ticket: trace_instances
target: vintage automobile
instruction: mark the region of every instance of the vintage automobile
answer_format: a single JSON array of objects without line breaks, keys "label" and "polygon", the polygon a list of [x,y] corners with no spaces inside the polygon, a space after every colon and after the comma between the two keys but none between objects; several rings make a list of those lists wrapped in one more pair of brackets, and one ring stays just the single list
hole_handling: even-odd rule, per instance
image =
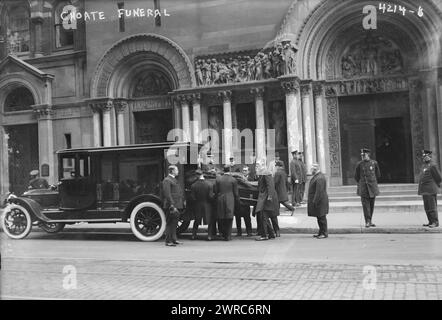
[{"label": "vintage automobile", "polygon": [[[186,192],[187,205],[177,230],[178,233],[186,231],[191,221],[191,212],[193,204],[189,194],[191,184],[196,180],[197,161],[191,157],[199,152],[201,145],[190,143],[177,143],[168,142],[162,143],[109,147],[70,149],[57,152],[59,181],[57,186],[47,189],[29,190],[19,197],[10,196],[1,218],[2,229],[11,239],[24,239],[30,232],[33,226],[38,226],[48,233],[55,233],[61,231],[65,225],[83,222],[90,223],[104,223],[129,222],[133,234],[142,241],[154,241],[160,238],[165,231],[166,219],[161,203],[160,192],[161,181],[167,174],[167,168],[170,163],[177,163],[180,173],[178,180]],[[237,175],[240,187],[241,202],[254,206],[257,196],[256,186]],[[214,181],[215,175],[207,172],[207,178]]]}]

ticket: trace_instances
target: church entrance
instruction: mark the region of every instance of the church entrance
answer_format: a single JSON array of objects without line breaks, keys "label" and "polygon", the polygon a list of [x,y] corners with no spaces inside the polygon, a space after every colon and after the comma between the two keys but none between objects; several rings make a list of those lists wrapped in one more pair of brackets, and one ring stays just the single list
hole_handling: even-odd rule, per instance
[{"label": "church entrance", "polygon": [[30,177],[29,175],[30,171],[39,169],[39,156],[38,133],[38,124],[29,124],[27,125],[17,125],[5,127],[5,130],[9,137],[8,140],[8,162],[9,176],[10,190],[16,194],[21,194],[27,190]]},{"label": "church entrance", "polygon": [[380,183],[413,183],[413,159],[411,137],[408,92],[370,95],[348,96],[339,98],[339,109],[343,179],[343,185],[350,185],[355,184],[354,175],[355,167],[360,158],[360,148],[371,148],[371,157],[379,162],[381,174]]}]

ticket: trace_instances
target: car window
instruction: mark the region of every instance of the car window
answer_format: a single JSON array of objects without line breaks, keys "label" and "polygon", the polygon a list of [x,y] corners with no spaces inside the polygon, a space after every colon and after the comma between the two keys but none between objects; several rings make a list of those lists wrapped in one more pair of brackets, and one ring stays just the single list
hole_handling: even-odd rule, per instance
[{"label": "car window", "polygon": [[64,179],[73,178],[75,175],[75,168],[74,163],[75,165],[75,160],[74,156],[66,156],[68,157],[63,157],[62,161],[63,163],[63,177]]}]

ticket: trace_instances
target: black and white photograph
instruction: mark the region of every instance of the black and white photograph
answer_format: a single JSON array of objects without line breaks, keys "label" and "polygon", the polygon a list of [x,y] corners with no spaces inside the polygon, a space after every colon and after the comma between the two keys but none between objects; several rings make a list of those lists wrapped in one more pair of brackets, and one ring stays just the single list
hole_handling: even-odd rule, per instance
[{"label": "black and white photograph", "polygon": [[442,177],[442,0],[0,0],[0,300],[162,300],[158,308],[166,319],[250,317],[271,317],[281,313],[277,303],[295,303],[304,300],[442,300],[442,232],[438,214]]}]

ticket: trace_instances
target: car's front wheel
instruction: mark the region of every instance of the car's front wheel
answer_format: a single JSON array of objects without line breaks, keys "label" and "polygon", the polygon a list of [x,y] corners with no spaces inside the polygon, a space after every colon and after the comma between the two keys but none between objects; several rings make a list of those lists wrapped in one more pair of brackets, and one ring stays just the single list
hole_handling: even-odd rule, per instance
[{"label": "car's front wheel", "polygon": [[62,231],[65,226],[65,223],[43,223],[43,222],[38,226],[46,232],[49,233],[57,233],[61,231]]},{"label": "car's front wheel", "polygon": [[144,202],[137,205],[132,211],[130,217],[130,223],[131,229],[135,236],[139,239],[143,241],[154,241],[159,239],[163,234],[165,230],[166,226],[166,219],[164,211],[156,204],[151,202]]},{"label": "car's front wheel", "polygon": [[19,205],[15,204],[10,204],[5,208],[3,213],[1,217],[1,225],[3,230],[7,235],[9,237],[13,239],[21,239],[26,237],[30,233],[32,226],[32,220],[30,215],[27,209]]}]

